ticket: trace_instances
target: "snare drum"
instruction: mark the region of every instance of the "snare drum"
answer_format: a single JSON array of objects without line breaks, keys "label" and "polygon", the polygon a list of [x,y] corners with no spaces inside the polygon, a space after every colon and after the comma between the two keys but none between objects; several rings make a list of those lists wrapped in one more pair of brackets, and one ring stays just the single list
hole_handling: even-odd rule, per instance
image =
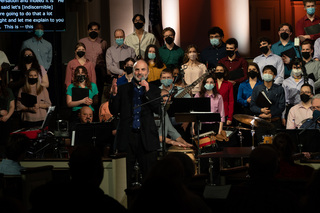
[{"label": "snare drum", "polygon": [[[212,131],[208,132],[207,132],[199,135],[199,148],[201,149],[205,147],[208,147],[215,144],[216,142],[214,136],[215,133]],[[197,145],[198,141],[198,136],[194,137],[193,138],[193,139],[196,143]]]},{"label": "snare drum", "polygon": [[263,138],[263,142],[261,143],[266,144],[272,144],[273,140],[273,135],[263,135],[262,138]]}]

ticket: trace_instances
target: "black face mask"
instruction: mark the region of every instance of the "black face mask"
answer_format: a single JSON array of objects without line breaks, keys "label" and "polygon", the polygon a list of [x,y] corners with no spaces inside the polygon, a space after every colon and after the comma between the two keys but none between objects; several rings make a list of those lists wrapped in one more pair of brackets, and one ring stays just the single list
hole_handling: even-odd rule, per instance
[{"label": "black face mask", "polygon": [[309,101],[310,100],[310,96],[306,94],[301,94],[300,97],[301,101],[305,103]]},{"label": "black face mask", "polygon": [[232,50],[226,50],[227,56],[231,58],[234,56],[235,52]]},{"label": "black face mask", "polygon": [[224,77],[224,73],[218,72],[216,73],[215,74],[216,78],[218,79],[222,79]]},{"label": "black face mask", "polygon": [[302,52],[302,57],[305,59],[309,59],[310,57],[310,52]]},{"label": "black face mask", "polygon": [[139,30],[140,29],[143,27],[144,23],[136,22],[138,23],[134,23],[135,28]]},{"label": "black face mask", "polygon": [[125,68],[125,72],[128,74],[131,74],[133,71],[133,67],[128,66],[128,67]]},{"label": "black face mask", "polygon": [[78,75],[77,77],[77,81],[81,83],[85,81],[86,80],[86,76],[84,75]]},{"label": "black face mask", "polygon": [[171,45],[173,43],[174,39],[173,38],[169,36],[170,37],[165,38],[166,43],[169,45]]},{"label": "black face mask", "polygon": [[254,71],[249,71],[248,74],[248,76],[252,79],[256,78],[258,75],[258,73]]},{"label": "black face mask", "polygon": [[286,40],[289,36],[289,34],[285,32],[284,32],[280,34],[280,37],[284,40]]},{"label": "black face mask", "polygon": [[98,33],[95,31],[93,31],[89,33],[89,37],[92,39],[94,39],[98,37]]},{"label": "black face mask", "polygon": [[34,60],[34,56],[24,56],[23,59],[26,64],[29,64],[33,62]]},{"label": "black face mask", "polygon": [[28,78],[28,83],[31,85],[33,85],[37,83],[38,82],[38,78]]},{"label": "black face mask", "polygon": [[80,58],[84,56],[85,54],[85,52],[83,51],[78,51],[77,54],[78,57]]},{"label": "black face mask", "polygon": [[264,54],[266,54],[269,50],[268,46],[262,46],[261,48],[260,46],[260,51]]}]

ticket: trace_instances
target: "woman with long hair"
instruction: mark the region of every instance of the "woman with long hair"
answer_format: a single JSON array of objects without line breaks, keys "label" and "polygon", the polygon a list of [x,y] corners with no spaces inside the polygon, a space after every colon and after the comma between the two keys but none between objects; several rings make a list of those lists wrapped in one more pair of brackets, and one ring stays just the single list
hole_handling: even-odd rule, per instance
[{"label": "woman with long hair", "polygon": [[[207,69],[205,65],[206,64],[201,63],[199,59],[199,52],[196,45],[190,44],[185,51],[185,53],[183,61],[182,70],[184,70],[184,79],[187,85],[189,85],[192,83],[205,73]],[[192,90],[192,94],[197,94],[200,90],[200,84],[197,84]]]},{"label": "woman with long hair", "polygon": [[160,75],[162,70],[166,68],[166,65],[162,62],[161,57],[160,58],[158,47],[155,45],[151,44],[149,45],[148,45],[145,52],[145,56],[144,58],[147,63],[149,67],[149,68],[148,82],[157,81],[155,80],[160,80]]},{"label": "woman with long hair", "polygon": [[75,69],[79,66],[83,66],[86,68],[90,82],[96,83],[96,76],[95,69],[95,65],[85,57],[86,48],[84,44],[82,43],[77,43],[75,47],[75,58],[68,62],[67,69],[66,67],[65,84],[65,85],[67,89],[69,85],[74,82],[74,75]]},{"label": "woman with long hair", "polygon": [[[40,73],[36,68],[32,68],[27,71],[25,85],[18,91],[17,106],[17,111],[21,111],[21,115],[22,123],[23,127],[30,127],[41,126],[41,125],[45,118],[47,113],[47,110],[51,104],[48,91],[45,87],[41,85],[40,80]],[[27,106],[31,103],[26,103],[29,101],[22,98],[24,92],[25,93],[36,97],[36,103],[32,106]]]}]

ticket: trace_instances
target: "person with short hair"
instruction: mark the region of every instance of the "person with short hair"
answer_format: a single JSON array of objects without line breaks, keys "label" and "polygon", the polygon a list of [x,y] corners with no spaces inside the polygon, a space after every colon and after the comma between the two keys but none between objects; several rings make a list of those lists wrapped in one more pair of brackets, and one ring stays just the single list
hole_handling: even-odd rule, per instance
[{"label": "person with short hair", "polygon": [[79,114],[80,122],[84,124],[85,123],[92,123],[93,119],[93,113],[92,109],[88,106],[84,106],[80,109]]}]

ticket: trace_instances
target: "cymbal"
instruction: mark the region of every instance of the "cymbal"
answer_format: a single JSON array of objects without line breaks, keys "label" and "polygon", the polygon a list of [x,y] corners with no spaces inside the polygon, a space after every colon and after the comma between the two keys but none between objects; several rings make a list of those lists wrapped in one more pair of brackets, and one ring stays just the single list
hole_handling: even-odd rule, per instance
[{"label": "cymbal", "polygon": [[251,130],[251,129],[239,126],[235,126],[237,127],[233,127],[233,128],[241,130]]},{"label": "cymbal", "polygon": [[274,127],[274,125],[261,118],[244,114],[235,114],[233,117],[240,122],[251,126],[252,124],[255,127],[260,127],[269,128],[269,129]]}]

